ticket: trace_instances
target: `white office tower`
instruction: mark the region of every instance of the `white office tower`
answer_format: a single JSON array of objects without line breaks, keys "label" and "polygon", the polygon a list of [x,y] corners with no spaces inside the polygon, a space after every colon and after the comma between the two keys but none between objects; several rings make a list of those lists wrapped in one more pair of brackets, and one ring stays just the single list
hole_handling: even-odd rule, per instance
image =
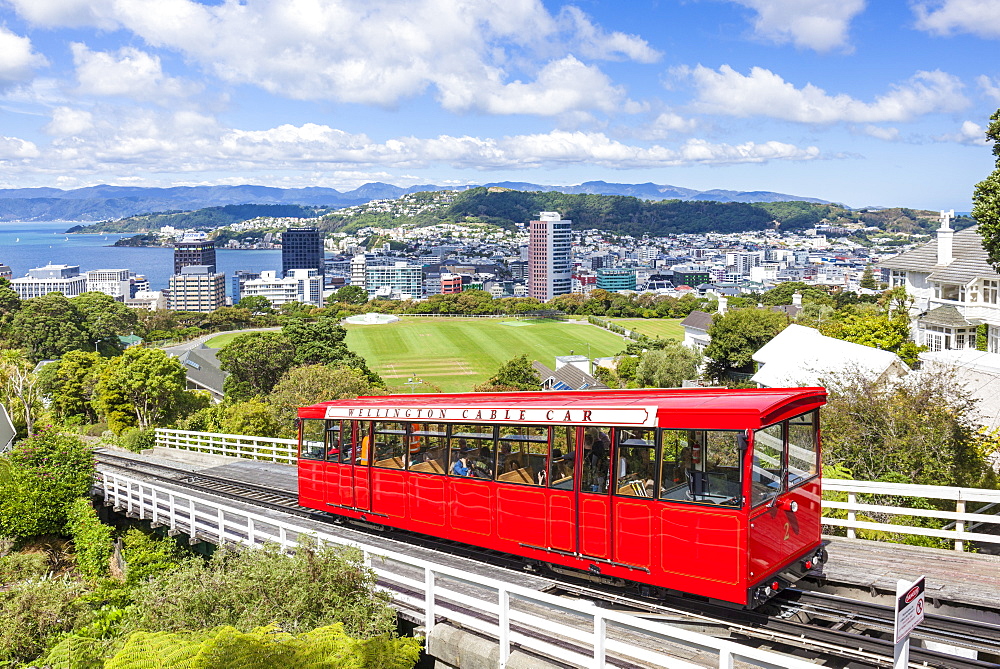
[{"label": "white office tower", "polygon": [[563,220],[558,212],[541,212],[538,220],[531,221],[529,225],[528,268],[528,295],[544,302],[555,296],[572,293],[572,245],[571,220]]}]

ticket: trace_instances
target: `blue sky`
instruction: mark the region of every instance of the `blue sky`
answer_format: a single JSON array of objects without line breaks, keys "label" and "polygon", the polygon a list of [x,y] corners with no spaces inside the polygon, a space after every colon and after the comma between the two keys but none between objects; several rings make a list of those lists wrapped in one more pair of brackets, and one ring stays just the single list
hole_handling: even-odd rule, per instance
[{"label": "blue sky", "polygon": [[247,0],[197,3],[191,0],[0,0],[0,187],[123,185],[252,184],[352,188],[370,181],[447,185],[512,180],[562,186],[592,180],[667,184],[697,189],[770,190],[863,206],[875,205],[968,210],[972,189],[994,166],[982,132],[1000,102],[1000,2],[992,0],[585,0],[570,4],[532,0]]}]

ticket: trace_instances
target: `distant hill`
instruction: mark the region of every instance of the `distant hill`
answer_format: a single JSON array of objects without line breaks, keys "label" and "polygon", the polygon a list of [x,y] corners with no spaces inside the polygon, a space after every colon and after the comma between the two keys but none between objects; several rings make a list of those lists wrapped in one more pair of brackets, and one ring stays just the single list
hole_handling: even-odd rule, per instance
[{"label": "distant hill", "polygon": [[[383,199],[394,199],[409,193],[444,190],[448,188],[429,184],[404,188],[374,181],[350,191],[316,187],[289,189],[260,186],[205,186],[154,188],[102,185],[72,190],[49,188],[0,189],[0,220],[42,220],[97,221],[168,211],[187,211],[241,204],[296,205],[329,209],[346,207]],[[684,201],[751,202],[797,201],[823,203],[820,199],[764,191],[748,192],[722,190],[702,191],[667,185],[646,184],[622,184],[592,181],[574,186],[551,186],[518,182],[504,182],[484,185],[527,191],[629,196],[652,201],[675,199]]]}]

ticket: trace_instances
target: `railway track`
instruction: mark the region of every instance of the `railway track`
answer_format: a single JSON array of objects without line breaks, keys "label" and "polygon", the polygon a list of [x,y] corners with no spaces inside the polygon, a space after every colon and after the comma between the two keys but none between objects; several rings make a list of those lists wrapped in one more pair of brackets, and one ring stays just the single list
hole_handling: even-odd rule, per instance
[{"label": "railway track", "polygon": [[[588,600],[645,618],[659,619],[782,651],[818,658],[839,658],[845,666],[889,667],[893,665],[892,613],[891,607],[791,588],[770,603],[766,611],[746,611],[680,597],[647,598],[559,575],[549,592]],[[297,505],[297,495],[267,487],[101,451],[95,454],[99,463],[219,496],[323,522],[347,523],[370,535],[390,535],[393,539],[516,571],[524,570],[527,561],[517,557],[349,519]],[[911,667],[938,667],[942,669],[1000,669],[1000,626],[928,613],[923,624],[911,636],[919,645],[910,648]],[[978,656],[974,659],[931,648],[957,649]]]}]

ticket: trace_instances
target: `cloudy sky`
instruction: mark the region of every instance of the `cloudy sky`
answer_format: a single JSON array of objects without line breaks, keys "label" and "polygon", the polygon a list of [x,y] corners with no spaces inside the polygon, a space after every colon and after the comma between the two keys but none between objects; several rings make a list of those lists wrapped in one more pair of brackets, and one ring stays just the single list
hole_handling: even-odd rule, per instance
[{"label": "cloudy sky", "polygon": [[968,209],[972,188],[994,165],[982,132],[1000,101],[1000,1],[991,0],[580,0],[572,4],[529,0],[0,0],[0,187],[123,185],[253,184],[352,188],[369,181],[446,185],[508,180],[561,185],[593,180],[668,184],[698,189],[771,190],[852,204]]}]

